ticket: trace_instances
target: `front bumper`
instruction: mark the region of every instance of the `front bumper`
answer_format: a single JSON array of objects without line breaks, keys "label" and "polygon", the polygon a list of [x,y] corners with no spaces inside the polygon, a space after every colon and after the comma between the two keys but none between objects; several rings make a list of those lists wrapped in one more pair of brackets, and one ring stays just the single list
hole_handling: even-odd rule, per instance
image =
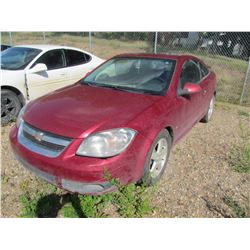
[{"label": "front bumper", "polygon": [[112,184],[108,182],[96,183],[85,183],[64,179],[62,178],[60,182],[58,182],[56,176],[51,175],[43,171],[42,171],[35,167],[30,165],[30,164],[23,159],[16,155],[17,160],[27,169],[38,177],[54,185],[59,186],[64,189],[70,192],[84,194],[103,194],[107,192],[111,192],[111,191],[115,190],[115,186],[112,186]]},{"label": "front bumper", "polygon": [[114,178],[119,179],[122,184],[126,184],[138,181],[141,177],[143,173],[146,156],[152,142],[138,134],[129,147],[120,155],[104,159],[78,156],[75,153],[82,141],[82,139],[74,139],[71,143],[59,156],[52,158],[33,152],[19,143],[18,138],[18,129],[15,125],[10,132],[10,140],[12,148],[18,160],[28,169],[36,175],[46,181],[71,192],[86,194],[100,194],[109,192],[115,189],[104,177],[106,171]]}]

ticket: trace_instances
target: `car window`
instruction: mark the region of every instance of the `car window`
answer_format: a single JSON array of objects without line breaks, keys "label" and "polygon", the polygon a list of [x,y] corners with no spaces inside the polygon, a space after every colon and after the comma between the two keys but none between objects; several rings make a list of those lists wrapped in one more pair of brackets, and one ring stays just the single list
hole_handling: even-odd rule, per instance
[{"label": "car window", "polygon": [[11,70],[19,70],[24,69],[40,52],[41,54],[41,50],[32,48],[22,47],[14,47],[7,49],[2,52],[1,53],[1,67],[2,69]]},{"label": "car window", "polygon": [[64,57],[63,51],[59,49],[60,50],[53,50],[49,51],[44,54],[39,58],[38,59],[32,66],[32,67],[39,63],[43,63],[47,66],[48,70],[50,70],[62,68],[66,66],[65,60]]},{"label": "car window", "polygon": [[[119,76],[123,76],[121,75],[129,73],[132,67],[135,62],[132,60],[128,59],[124,59],[122,60],[118,60],[113,64],[111,64],[104,69],[103,71],[98,74],[97,73],[96,80],[103,78],[106,74],[107,75],[110,77]],[[138,61],[137,64],[139,61],[138,59]]]},{"label": "car window", "polygon": [[67,59],[67,63],[69,67],[74,66],[80,65],[86,63],[90,61],[91,59],[90,55],[89,55],[85,53],[79,52],[81,51],[69,50],[65,50]]},{"label": "car window", "polygon": [[193,83],[198,84],[201,79],[200,70],[197,62],[196,62],[192,60],[189,60],[185,62],[182,68],[182,71],[180,77],[180,82],[179,84],[180,88],[183,88],[185,83]]},{"label": "car window", "polygon": [[175,61],[170,59],[130,57],[117,57],[107,61],[83,79],[82,83],[87,85],[111,88],[140,93],[144,93],[160,95],[164,95],[169,88],[175,67]]},{"label": "car window", "polygon": [[202,77],[202,78],[206,76],[207,74],[208,76],[209,70],[201,63],[199,63],[201,73]]}]

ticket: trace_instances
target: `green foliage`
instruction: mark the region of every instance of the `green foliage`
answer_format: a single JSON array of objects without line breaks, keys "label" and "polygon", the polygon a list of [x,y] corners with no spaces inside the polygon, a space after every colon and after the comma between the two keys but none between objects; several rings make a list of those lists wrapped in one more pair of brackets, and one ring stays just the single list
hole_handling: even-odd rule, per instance
[{"label": "green foliage", "polygon": [[249,202],[250,202],[249,198],[247,199],[245,199],[245,206],[241,205],[236,201],[233,198],[229,197],[225,197],[224,199],[224,203],[230,208],[232,212],[232,216],[236,218],[248,218],[250,216],[249,211],[250,213],[250,209]]},{"label": "green foliage", "polygon": [[250,145],[245,145],[247,146],[242,145],[237,147],[236,147],[232,150],[232,154],[231,159],[232,157],[231,165],[232,163],[233,168],[236,172],[243,173],[250,173]]},{"label": "green foliage", "polygon": [[248,112],[241,110],[239,112],[240,117],[241,116],[250,117],[250,116],[249,112]]},{"label": "green foliage", "polygon": [[119,215],[122,217],[134,218],[138,218],[143,217],[153,211],[153,208],[151,204],[151,200],[153,192],[150,193],[148,189],[147,191],[145,186],[143,186],[137,185],[133,183],[126,186],[120,185],[118,185],[118,190],[114,195],[113,203],[117,206]]},{"label": "green foliage", "polygon": [[151,199],[155,189],[148,189],[142,185],[137,185],[133,183],[128,185],[122,185],[118,180],[113,178],[107,173],[105,173],[105,178],[111,182],[116,188],[114,192],[98,196],[93,195],[63,194],[57,194],[57,188],[49,184],[42,188],[40,192],[32,194],[28,191],[29,187],[28,183],[24,182],[21,185],[23,192],[20,200],[23,207],[21,217],[57,217],[59,211],[64,217],[77,218],[82,218],[86,217],[91,218],[99,218],[107,216],[104,211],[109,205],[113,205],[116,209],[117,215],[121,217],[144,217],[154,210],[151,204]]},{"label": "green foliage", "polygon": [[31,197],[29,193],[26,191],[21,195],[20,200],[23,207],[21,217],[26,218],[32,218],[37,217],[36,214],[37,204],[40,198],[41,198],[41,194],[40,193],[36,195],[33,197]]},{"label": "green foliage", "polygon": [[249,129],[244,127],[241,121],[240,122],[240,130],[241,144],[237,145],[235,145],[232,147],[230,159],[230,163],[232,167],[236,172],[243,173],[250,173],[250,145],[249,140],[250,138]]}]

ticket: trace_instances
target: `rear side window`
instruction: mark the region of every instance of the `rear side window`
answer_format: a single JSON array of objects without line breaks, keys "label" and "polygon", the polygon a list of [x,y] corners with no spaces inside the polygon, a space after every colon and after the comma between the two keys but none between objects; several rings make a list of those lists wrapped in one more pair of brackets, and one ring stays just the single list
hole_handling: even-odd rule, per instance
[{"label": "rear side window", "polygon": [[65,50],[66,56],[67,58],[67,62],[69,67],[74,66],[80,65],[86,63],[90,61],[91,59],[90,55],[89,55],[85,53],[79,52],[81,51],[69,50]]},{"label": "rear side window", "polygon": [[64,58],[64,56],[63,51],[59,49],[60,50],[53,50],[49,51],[44,54],[39,58],[38,59],[32,66],[32,67],[39,63],[42,63],[46,65],[49,71],[50,70],[57,69],[65,67],[66,65]]},{"label": "rear side window", "polygon": [[179,83],[180,88],[183,88],[185,83],[193,83],[198,84],[201,79],[200,72],[197,62],[196,62],[192,60],[189,60],[185,62],[183,66],[180,78],[180,85]]},{"label": "rear side window", "polygon": [[209,71],[201,62],[200,64],[200,68],[202,77],[206,77],[204,76],[208,75]]}]

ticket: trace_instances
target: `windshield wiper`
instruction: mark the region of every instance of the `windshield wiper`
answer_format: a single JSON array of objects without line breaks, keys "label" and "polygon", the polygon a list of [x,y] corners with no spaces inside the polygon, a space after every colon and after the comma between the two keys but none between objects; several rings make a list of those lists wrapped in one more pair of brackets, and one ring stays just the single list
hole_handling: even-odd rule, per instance
[{"label": "windshield wiper", "polygon": [[94,86],[97,86],[107,88],[113,89],[126,92],[137,93],[139,92],[138,89],[126,88],[114,85],[101,84],[97,84]]},{"label": "windshield wiper", "polygon": [[87,81],[83,81],[83,84],[93,87],[99,87],[108,88],[121,91],[133,93],[145,94],[158,95],[160,94],[156,93],[153,91],[141,89],[132,88],[120,87],[120,86],[104,84],[100,83]]},{"label": "windshield wiper", "polygon": [[96,83],[95,82],[87,81],[82,81],[81,83],[85,85],[87,85],[93,87],[97,87]]}]

